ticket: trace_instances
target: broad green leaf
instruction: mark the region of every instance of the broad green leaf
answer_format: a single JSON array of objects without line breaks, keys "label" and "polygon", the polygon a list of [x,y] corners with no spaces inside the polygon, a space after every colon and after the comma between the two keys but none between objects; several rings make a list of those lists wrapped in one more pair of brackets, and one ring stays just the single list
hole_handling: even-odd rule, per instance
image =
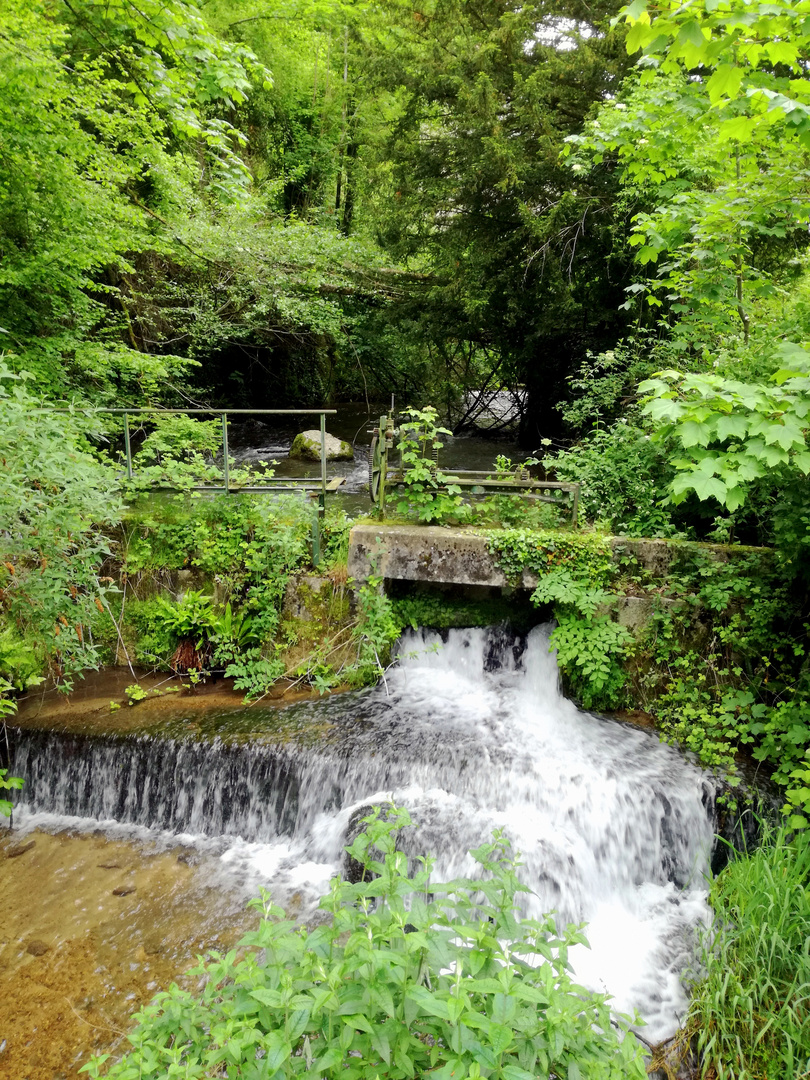
[{"label": "broad green leaf", "polygon": [[262,1039],[262,1047],[264,1048],[267,1067],[271,1074],[277,1072],[290,1055],[292,1049],[291,1045],[281,1032],[271,1032]]},{"label": "broad green leaf", "polygon": [[318,1058],[314,1062],[309,1071],[317,1073],[323,1072],[337,1068],[343,1063],[343,1053],[336,1047],[330,1047]]},{"label": "broad green leaf", "polygon": [[728,510],[733,511],[745,504],[746,496],[744,489],[739,486],[734,486],[727,489],[725,500],[725,504]]},{"label": "broad green leaf", "polygon": [[681,442],[684,447],[699,446],[703,446],[707,445],[710,435],[710,430],[706,424],[693,421],[687,421],[680,425],[677,431],[678,436]]},{"label": "broad green leaf", "polygon": [[503,1066],[501,1070],[505,1080],[537,1080],[536,1074],[514,1065],[508,1064]]},{"label": "broad green leaf", "polygon": [[489,1043],[494,1053],[498,1056],[504,1053],[511,1044],[514,1038],[514,1034],[510,1026],[494,1023],[488,1033],[488,1037]]},{"label": "broad green leaf", "polygon": [[538,1005],[544,1008],[548,1006],[549,1002],[549,998],[548,991],[521,983],[516,983],[510,992],[520,1000],[528,1001]]},{"label": "broad green leaf", "polygon": [[740,439],[744,438],[748,431],[748,420],[742,415],[734,413],[717,418],[717,435],[719,439],[724,440],[731,438]]},{"label": "broad green leaf", "polygon": [[406,1000],[410,1000],[418,1005],[419,1009],[429,1016],[435,1016],[447,1020],[451,1019],[450,1013],[447,1002],[438,997],[422,986],[409,986],[406,992]]},{"label": "broad green leaf", "polygon": [[710,101],[715,104],[724,97],[735,98],[739,91],[743,76],[743,69],[735,64],[727,63],[717,66],[708,81],[707,85]]},{"label": "broad green leaf", "polygon": [[514,997],[503,993],[499,993],[494,996],[492,1003],[492,1019],[499,1024],[509,1024],[514,1017],[516,1012],[517,1004]]},{"label": "broad green leaf", "polygon": [[371,1043],[374,1049],[389,1066],[391,1062],[391,1051],[388,1036],[384,1030],[378,1028],[371,1032]]}]

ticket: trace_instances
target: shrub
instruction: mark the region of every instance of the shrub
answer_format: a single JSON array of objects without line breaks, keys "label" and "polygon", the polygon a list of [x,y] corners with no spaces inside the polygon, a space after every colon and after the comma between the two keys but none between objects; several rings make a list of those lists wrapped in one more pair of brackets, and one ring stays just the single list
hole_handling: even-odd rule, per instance
[{"label": "shrub", "polygon": [[[626,1029],[627,1019],[612,1019],[604,995],[593,995],[572,982],[567,969],[567,949],[584,939],[580,928],[570,926],[559,936],[551,915],[540,921],[517,918],[514,895],[522,890],[507,840],[501,834],[472,853],[485,872],[482,880],[461,879],[441,885],[430,880],[430,859],[408,878],[406,856],[396,849],[396,832],[411,823],[406,811],[393,811],[384,819],[376,809],[348,852],[364,864],[369,879],[352,885],[336,877],[320,906],[331,918],[312,931],[296,926],[263,897],[260,928],[244,940],[245,956],[215,954],[195,971],[207,980],[201,998],[173,987],[138,1014],[130,1052],[107,1073],[118,1080],[219,1077],[252,1079],[317,1075],[338,1080],[393,1080],[428,1075],[438,1080],[485,1077],[501,1080],[528,1080],[551,1075],[568,1080],[645,1078],[639,1044]],[[104,1055],[84,1067],[93,1077],[100,1076]]]}]

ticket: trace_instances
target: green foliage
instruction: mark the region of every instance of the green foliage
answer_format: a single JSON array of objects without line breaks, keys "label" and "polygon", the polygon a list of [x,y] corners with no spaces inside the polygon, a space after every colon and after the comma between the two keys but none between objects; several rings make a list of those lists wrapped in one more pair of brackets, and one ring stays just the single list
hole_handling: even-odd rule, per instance
[{"label": "green foliage", "polygon": [[321,570],[332,571],[348,564],[349,535],[354,522],[341,507],[330,504],[327,508],[321,524],[321,539],[322,543],[321,560]]},{"label": "green foliage", "polygon": [[612,597],[607,587],[616,573],[611,548],[605,536],[595,533],[543,533],[526,530],[507,530],[489,535],[488,548],[502,570],[518,583],[525,572],[540,575],[540,580],[531,597],[534,605],[552,605],[556,624],[550,643],[557,651],[558,662],[571,690],[586,708],[617,706],[626,679],[623,663],[631,652],[633,639],[627,630],[614,622],[607,611],[596,611],[609,607]]},{"label": "green foliage", "polygon": [[245,100],[250,81],[269,77],[248,49],[213,35],[196,6],[177,0],[167,5],[153,0],[137,5],[80,0],[67,6],[9,0],[0,13],[0,137],[4,149],[0,169],[4,199],[0,222],[4,259],[0,290],[3,330],[20,353],[14,367],[29,370],[50,393],[70,394],[78,387],[113,398],[122,389],[136,399],[187,368],[174,357],[146,357],[133,330],[132,277],[139,254],[178,251],[175,233],[160,211],[173,214],[179,205],[240,199],[250,178],[240,154],[244,140],[232,121],[234,108]]},{"label": "green foliage", "polygon": [[486,627],[505,622],[528,628],[533,624],[533,612],[519,609],[513,597],[482,600],[470,600],[463,596],[449,595],[433,590],[425,590],[403,597],[392,599],[393,615],[402,629],[409,627],[416,630],[422,627],[436,629],[459,627]]},{"label": "green foliage", "polygon": [[652,441],[647,433],[625,418],[610,427],[598,427],[585,439],[571,448],[544,459],[544,464],[558,480],[580,482],[580,508],[585,518],[621,534],[631,536],[673,536],[679,529],[670,509],[665,506],[668,485],[673,478],[674,470],[663,447]]},{"label": "green foliage", "polygon": [[234,689],[245,692],[247,701],[255,699],[267,693],[275,682],[285,675],[285,665],[275,656],[266,656],[264,650],[257,647],[247,647],[235,648],[231,646],[219,646],[214,655],[215,663],[224,664],[224,675],[234,679]]},{"label": "green foliage", "polygon": [[544,575],[554,568],[564,568],[596,587],[604,587],[609,583],[615,572],[610,544],[606,535],[596,532],[575,533],[558,530],[550,531],[515,529],[495,532],[488,535],[487,548],[503,571],[515,584],[519,584],[524,571]]},{"label": "green foliage", "polygon": [[42,672],[47,664],[47,658],[43,647],[37,648],[34,642],[23,637],[12,624],[0,627],[0,680],[4,677],[13,684],[14,688],[21,691],[37,685],[42,682]]},{"label": "green foliage", "polygon": [[141,600],[129,595],[124,603],[122,625],[126,632],[125,640],[133,643],[127,645],[135,662],[144,667],[168,670],[168,662],[176,643],[163,618],[163,607],[158,597]]},{"label": "green foliage", "polygon": [[[14,375],[0,362],[0,522],[0,614],[9,627],[2,635],[7,645],[21,639],[29,643],[33,655],[46,659],[55,675],[67,685],[78,671],[98,666],[100,654],[87,631],[97,611],[107,609],[110,590],[100,582],[101,563],[110,554],[110,543],[103,530],[119,517],[122,510],[115,473],[92,456],[87,439],[88,425],[70,413],[35,412],[41,403],[27,388],[28,379]],[[1,672],[15,682],[31,681],[30,661],[17,662],[15,647],[3,651],[9,668]]]},{"label": "green foliage", "polygon": [[596,356],[589,350],[576,372],[567,379],[571,395],[570,400],[561,401],[558,406],[567,427],[578,433],[583,433],[593,426],[598,432],[602,425],[614,423],[621,416],[627,401],[635,398],[635,388],[640,378],[651,373],[650,359],[642,353],[637,341],[630,339]]},{"label": "green foliage", "polygon": [[[0,731],[5,732],[5,724],[7,719],[15,714],[17,709],[16,701],[7,696],[13,689],[12,685],[0,675]],[[22,778],[12,776],[8,776],[8,770],[0,767],[0,790],[18,790],[22,788],[24,782]],[[0,816],[9,817],[13,810],[13,803],[9,800],[0,797]]]},{"label": "green foliage", "polygon": [[385,94],[386,122],[365,153],[373,186],[367,196],[368,211],[378,236],[389,251],[432,273],[386,314],[401,338],[415,343],[419,362],[403,389],[411,395],[441,390],[434,399],[458,407],[464,390],[499,384],[530,389],[533,408],[523,430],[528,439],[547,435],[546,424],[559,423],[553,404],[562,396],[573,357],[581,357],[586,347],[610,347],[625,318],[617,309],[622,295],[604,271],[612,238],[602,216],[611,195],[611,182],[573,183],[559,155],[567,135],[579,130],[593,104],[614,92],[629,64],[621,37],[608,29],[615,3],[505,4],[497,0],[453,0],[429,5],[416,19],[408,6],[392,0],[381,7],[382,26],[369,20],[362,32],[364,77]]},{"label": "green foliage", "polygon": [[628,630],[614,622],[607,613],[596,614],[598,609],[608,606],[610,594],[564,567],[557,566],[544,575],[532,595],[532,602],[538,605],[552,604],[556,623],[550,639],[551,646],[556,649],[559,667],[568,677],[572,689],[586,709],[598,705],[614,707],[626,677],[621,662],[632,652],[633,639]]},{"label": "green foliage", "polygon": [[452,521],[456,523],[466,520],[470,514],[469,508],[463,501],[460,488],[452,482],[452,477],[440,471],[436,463],[435,454],[442,446],[441,436],[450,434],[449,430],[437,425],[437,412],[431,405],[423,409],[406,409],[405,414],[410,420],[400,423],[398,444],[406,492],[397,505],[399,513],[415,513],[418,519],[428,524]]},{"label": "green foliage", "polygon": [[357,646],[357,659],[354,671],[347,673],[351,681],[360,685],[373,683],[383,676],[390,657],[391,647],[401,634],[403,624],[396,618],[393,603],[382,589],[382,578],[370,575],[359,590],[357,599],[358,613],[358,623],[353,633]]},{"label": "green foliage", "polygon": [[807,710],[807,686],[803,670],[807,631],[797,633],[802,599],[782,576],[784,567],[759,555],[730,554],[728,560],[707,557],[697,548],[685,547],[666,581],[652,585],[664,599],[638,649],[637,700],[654,715],[662,735],[696,753],[704,765],[735,772],[735,759],[741,749],[766,765],[777,785],[789,785],[791,771],[800,765],[810,738],[810,730],[803,720]]},{"label": "green foliage", "polygon": [[[129,1040],[133,1049],[105,1075],[123,1080],[182,1075],[192,1080],[224,1071],[229,1075],[290,1077],[320,1075],[348,1080],[371,1080],[382,1075],[397,1080],[428,1074],[446,1080],[454,1076],[486,1077],[495,1080],[532,1080],[537,1074],[603,1080],[645,1076],[640,1049],[624,1018],[612,1019],[604,995],[594,995],[571,982],[567,962],[568,949],[585,940],[580,927],[569,926],[559,934],[552,916],[536,921],[517,917],[516,894],[524,890],[517,873],[519,865],[502,833],[472,853],[481,868],[481,880],[431,881],[431,860],[424,860],[409,878],[407,857],[396,849],[396,831],[411,824],[406,811],[391,810],[383,817],[377,808],[348,852],[364,864],[370,879],[353,885],[335,877],[320,906],[329,919],[312,931],[297,926],[265,897],[257,904],[263,915],[259,928],[244,939],[245,956],[215,954],[195,970],[206,982],[200,997],[174,987],[140,1012]],[[102,1056],[83,1068],[91,1076],[101,1076]]]},{"label": "green foliage", "polygon": [[810,975],[807,942],[810,935],[810,892],[806,889],[810,867],[810,832],[793,835],[786,829],[766,830],[761,844],[749,857],[733,859],[712,885],[711,901],[716,917],[704,940],[705,977],[694,989],[686,1029],[696,1036],[704,1076],[714,1075],[720,1080],[777,1080],[804,1075],[810,1054],[810,1019],[806,1006]]},{"label": "green foliage", "polygon": [[133,706],[139,702],[145,700],[149,697],[149,690],[141,686],[137,683],[133,683],[124,688],[124,694],[129,705]]},{"label": "green foliage", "polygon": [[810,471],[810,457],[805,438],[806,415],[810,409],[810,357],[805,350],[786,342],[778,350],[784,366],[772,378],[771,385],[748,383],[715,375],[686,374],[674,371],[662,372],[641,384],[641,390],[649,395],[644,410],[659,426],[657,438],[678,449],[673,463],[678,471],[670,486],[672,501],[681,501],[690,490],[702,500],[713,499],[732,511],[743,505],[752,482],[778,471],[786,481],[802,480]]},{"label": "green foliage", "polygon": [[[810,753],[806,753],[800,767],[792,769],[788,775],[787,788],[785,793],[786,802],[782,809],[787,818],[788,828],[801,830],[806,829],[810,822]],[[804,732],[804,745],[808,745],[810,732]]]},{"label": "green foliage", "polygon": [[[310,557],[311,511],[296,499],[276,500],[236,495],[208,500],[149,502],[144,509],[134,509],[124,527],[123,566],[128,575],[149,579],[154,575],[160,580],[166,569],[191,569],[217,584],[229,598],[219,609],[201,590],[188,589],[177,604],[164,598],[142,601],[128,598],[124,618],[137,629],[136,655],[139,661],[166,665],[175,646],[187,640],[204,653],[206,665],[234,679],[234,686],[252,699],[262,695],[286,672],[270,639],[279,629],[280,613],[289,574],[307,564]],[[335,518],[334,535],[344,542],[348,523]]]},{"label": "green foliage", "polygon": [[198,649],[207,641],[215,625],[216,618],[212,608],[211,598],[200,591],[187,590],[178,601],[173,602],[161,597],[157,602],[156,618],[160,626],[177,640],[191,640]]},{"label": "green foliage", "polygon": [[810,146],[810,89],[804,79],[804,62],[810,47],[810,33],[807,22],[810,10],[807,0],[775,5],[757,0],[728,0],[722,3],[704,0],[685,9],[673,0],[655,8],[652,18],[647,0],[635,0],[621,11],[630,28],[626,42],[628,52],[642,51],[647,68],[668,72],[692,71],[699,67],[712,73],[706,84],[709,98],[724,120],[719,131],[720,143],[749,142],[756,130],[779,128],[787,118],[791,135]]},{"label": "green foliage", "polygon": [[[0,767],[0,789],[14,789],[18,790],[22,788],[24,782],[22,778],[7,775],[8,770]],[[13,803],[9,800],[4,798],[0,798],[0,816],[10,817],[13,810]]]}]

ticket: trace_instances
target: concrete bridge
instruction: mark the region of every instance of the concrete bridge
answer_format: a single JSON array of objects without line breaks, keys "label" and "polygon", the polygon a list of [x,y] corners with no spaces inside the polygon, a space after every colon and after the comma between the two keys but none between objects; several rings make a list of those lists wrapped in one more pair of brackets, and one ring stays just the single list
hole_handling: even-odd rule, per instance
[{"label": "concrete bridge", "polygon": [[[476,529],[379,523],[357,525],[350,532],[348,574],[359,584],[374,576],[388,580],[514,589],[534,589],[540,580],[536,573],[523,570],[519,581],[508,578],[488,549],[488,541],[492,534]],[[642,570],[655,579],[665,578],[674,560],[686,551],[698,549],[718,561],[726,561],[756,552],[765,560],[773,554],[766,548],[698,543],[685,541],[614,536],[608,539],[616,559],[632,555]],[[646,624],[655,606],[678,602],[655,596],[616,596],[618,622],[630,629],[639,629]]]}]

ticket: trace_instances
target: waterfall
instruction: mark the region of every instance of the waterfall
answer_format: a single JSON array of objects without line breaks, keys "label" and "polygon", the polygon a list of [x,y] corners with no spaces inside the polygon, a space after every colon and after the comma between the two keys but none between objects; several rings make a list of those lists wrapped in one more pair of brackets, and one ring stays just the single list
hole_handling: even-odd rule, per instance
[{"label": "waterfall", "polygon": [[532,891],[522,901],[529,916],[555,910],[560,921],[588,921],[589,950],[579,945],[570,956],[577,976],[586,986],[611,992],[620,1011],[638,1009],[648,1025],[644,1036],[653,1042],[673,1032],[687,1004],[681,976],[693,957],[695,928],[708,918],[706,883],[713,832],[714,788],[705,775],[650,732],[582,712],[561,695],[547,627],[538,627],[525,637],[501,630],[454,630],[442,635],[422,631],[402,636],[398,663],[376,689],[289,706],[284,712],[302,733],[330,730],[330,738],[281,742],[270,734],[278,710],[239,710],[235,731],[222,716],[214,738],[79,736],[21,729],[16,740],[12,772],[26,779],[16,817],[25,829],[38,824],[131,830],[214,852],[226,877],[272,886],[281,899],[297,891],[310,905],[342,863],[347,834],[363,808],[388,799],[408,808],[416,826],[404,839],[408,853],[434,853],[437,879],[473,875],[476,865],[467,853],[502,828],[522,858],[521,876]]}]

